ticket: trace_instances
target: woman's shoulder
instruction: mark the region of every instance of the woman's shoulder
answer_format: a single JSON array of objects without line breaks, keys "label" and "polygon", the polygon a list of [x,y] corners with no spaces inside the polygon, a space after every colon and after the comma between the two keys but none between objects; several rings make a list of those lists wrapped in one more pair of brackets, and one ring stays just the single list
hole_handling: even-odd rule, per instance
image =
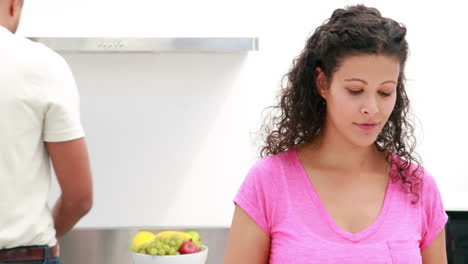
[{"label": "woman's shoulder", "polygon": [[293,155],[296,155],[295,150],[296,149],[289,149],[289,150],[276,154],[266,156],[262,157],[255,162],[252,168],[253,169],[268,171],[275,171],[282,170],[293,165],[295,156]]},{"label": "woman's shoulder", "polygon": [[283,176],[292,171],[291,169],[294,164],[295,150],[291,149],[284,152],[272,155],[265,156],[260,158],[253,163],[248,172],[246,180],[269,185],[274,182],[278,181],[282,181]]},{"label": "woman's shoulder", "polygon": [[431,193],[438,192],[438,188],[437,185],[436,180],[430,171],[424,166],[411,161],[408,161],[399,156],[395,154],[392,154],[394,163],[393,164],[393,170],[398,170],[398,167],[402,168],[406,171],[405,176],[414,181],[417,178],[421,185],[420,191],[421,191],[423,195],[427,195]]}]

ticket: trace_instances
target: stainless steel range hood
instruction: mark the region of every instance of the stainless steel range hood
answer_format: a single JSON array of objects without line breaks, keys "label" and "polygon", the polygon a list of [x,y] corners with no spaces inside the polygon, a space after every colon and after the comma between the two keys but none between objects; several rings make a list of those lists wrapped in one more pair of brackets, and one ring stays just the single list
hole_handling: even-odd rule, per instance
[{"label": "stainless steel range hood", "polygon": [[28,37],[32,40],[43,44],[58,52],[75,53],[114,53],[125,52],[148,53],[171,52],[245,52],[258,50],[258,38],[58,38],[36,37]]}]

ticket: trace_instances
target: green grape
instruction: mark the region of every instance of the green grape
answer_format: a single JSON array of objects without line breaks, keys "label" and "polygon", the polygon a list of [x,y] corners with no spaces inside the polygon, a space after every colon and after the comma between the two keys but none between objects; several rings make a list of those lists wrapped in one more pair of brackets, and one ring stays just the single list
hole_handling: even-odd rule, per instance
[{"label": "green grape", "polygon": [[133,245],[131,245],[130,248],[130,250],[134,252],[138,252],[139,250],[139,248],[137,246]]},{"label": "green grape", "polygon": [[169,244],[169,246],[174,247],[178,244],[177,243],[175,240],[171,240]]},{"label": "green grape", "polygon": [[140,248],[144,250],[145,250],[149,247],[149,243],[145,243],[141,244],[141,247]]},{"label": "green grape", "polygon": [[146,251],[144,249],[140,249],[138,253],[142,254],[146,254]]},{"label": "green grape", "polygon": [[170,238],[167,238],[162,241],[166,244],[169,244],[171,240]]},{"label": "green grape", "polygon": [[176,247],[179,248],[180,248],[180,247],[184,242],[184,241],[180,239],[181,240],[176,240]]},{"label": "green grape", "polygon": [[154,256],[158,254],[158,250],[155,248],[151,248],[149,252],[151,256],[152,255]]},{"label": "green grape", "polygon": [[162,256],[166,254],[164,253],[166,253],[164,249],[162,249],[162,248],[158,250],[158,255]]},{"label": "green grape", "polygon": [[175,255],[179,252],[174,248],[171,248],[170,252],[169,250],[169,255]]},{"label": "green grape", "polygon": [[170,246],[165,244],[165,245],[162,246],[162,248],[165,252],[169,252],[171,248]]},{"label": "green grape", "polygon": [[152,248],[153,250],[153,248],[154,247],[150,246],[145,250],[149,253],[147,254],[150,254]]},{"label": "green grape", "polygon": [[163,244],[161,241],[157,241],[156,243],[155,241],[155,248],[159,250],[160,249],[162,248]]}]

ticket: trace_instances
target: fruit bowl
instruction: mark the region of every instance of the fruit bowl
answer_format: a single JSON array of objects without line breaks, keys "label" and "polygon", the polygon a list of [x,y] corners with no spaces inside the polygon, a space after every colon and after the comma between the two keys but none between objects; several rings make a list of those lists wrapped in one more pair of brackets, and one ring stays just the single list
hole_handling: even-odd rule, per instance
[{"label": "fruit bowl", "polygon": [[208,247],[202,243],[202,240],[199,233],[195,231],[191,231],[187,232],[167,230],[154,234],[149,231],[140,231],[135,235],[129,248],[131,251],[133,262],[135,264],[205,264],[208,253]]},{"label": "fruit bowl", "polygon": [[201,248],[200,252],[190,254],[172,255],[158,256],[154,256],[133,252],[131,252],[132,257],[133,261],[133,264],[205,264],[207,259],[208,252],[208,248],[204,244]]}]

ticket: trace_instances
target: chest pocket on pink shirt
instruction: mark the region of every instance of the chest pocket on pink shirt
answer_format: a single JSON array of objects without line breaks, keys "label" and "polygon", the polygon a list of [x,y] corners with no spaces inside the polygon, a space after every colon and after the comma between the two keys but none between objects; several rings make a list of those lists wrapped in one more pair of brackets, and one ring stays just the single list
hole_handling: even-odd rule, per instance
[{"label": "chest pocket on pink shirt", "polygon": [[419,247],[419,244],[417,240],[392,240],[387,242],[392,260],[392,264],[422,264],[422,259]]}]

